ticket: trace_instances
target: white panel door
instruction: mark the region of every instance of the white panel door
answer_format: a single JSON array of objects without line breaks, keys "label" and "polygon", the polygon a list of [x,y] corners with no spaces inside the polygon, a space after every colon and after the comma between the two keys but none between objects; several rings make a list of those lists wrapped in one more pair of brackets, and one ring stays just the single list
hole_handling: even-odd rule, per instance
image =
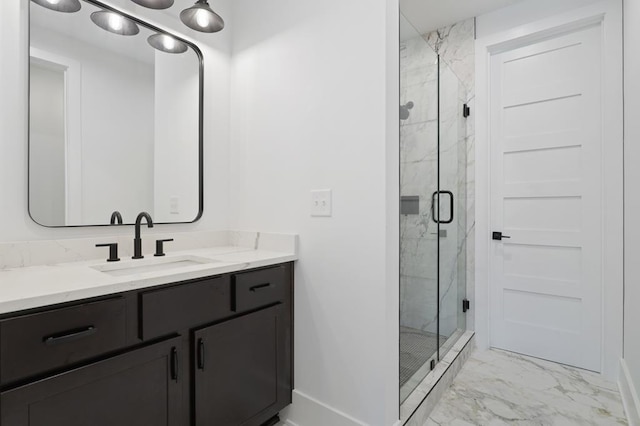
[{"label": "white panel door", "polygon": [[490,346],[596,371],[601,369],[602,291],[602,180],[601,151],[603,146],[601,102],[601,27],[597,25],[491,56],[491,101],[490,118],[491,146],[491,228],[511,238],[492,241],[490,256]]}]

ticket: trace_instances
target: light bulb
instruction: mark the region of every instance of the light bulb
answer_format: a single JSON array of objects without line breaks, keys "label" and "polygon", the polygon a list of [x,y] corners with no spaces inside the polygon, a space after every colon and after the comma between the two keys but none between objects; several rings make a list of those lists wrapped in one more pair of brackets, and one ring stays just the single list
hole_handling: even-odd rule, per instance
[{"label": "light bulb", "polygon": [[60,0],[47,0],[48,3],[52,5],[56,5],[59,4]]},{"label": "light bulb", "polygon": [[115,34],[128,36],[138,34],[140,30],[136,23],[116,12],[108,11],[98,11],[91,13],[91,19],[98,27]]},{"label": "light bulb", "polygon": [[196,13],[195,18],[196,22],[200,27],[205,28],[210,24],[210,18],[209,13],[205,10],[199,9]]},{"label": "light bulb", "polygon": [[165,35],[162,40],[163,46],[168,50],[172,50],[175,48],[176,44],[175,40],[171,37],[167,35]]},{"label": "light bulb", "polygon": [[124,21],[122,17],[120,15],[114,14],[113,13],[109,15],[108,23],[109,27],[115,31],[119,31],[122,30]]},{"label": "light bulb", "polygon": [[188,49],[187,45],[181,41],[168,34],[154,34],[149,36],[147,40],[150,45],[154,48],[161,51],[169,53],[178,54],[186,52]]}]

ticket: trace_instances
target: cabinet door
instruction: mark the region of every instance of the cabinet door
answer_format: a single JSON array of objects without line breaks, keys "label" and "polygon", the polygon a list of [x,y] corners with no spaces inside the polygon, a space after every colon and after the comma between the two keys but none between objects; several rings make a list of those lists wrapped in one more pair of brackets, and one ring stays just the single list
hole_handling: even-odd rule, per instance
[{"label": "cabinet door", "polygon": [[283,305],[277,305],[272,307],[197,331],[194,338],[195,368],[195,417],[197,426],[222,426],[259,425],[275,414],[290,401],[290,369],[288,365],[288,358],[285,354],[288,349],[284,328]]},{"label": "cabinet door", "polygon": [[143,425],[164,426],[180,426],[181,392],[183,376],[180,366],[181,342],[180,337],[139,349],[4,392],[0,394],[0,424],[10,426],[139,426]]}]

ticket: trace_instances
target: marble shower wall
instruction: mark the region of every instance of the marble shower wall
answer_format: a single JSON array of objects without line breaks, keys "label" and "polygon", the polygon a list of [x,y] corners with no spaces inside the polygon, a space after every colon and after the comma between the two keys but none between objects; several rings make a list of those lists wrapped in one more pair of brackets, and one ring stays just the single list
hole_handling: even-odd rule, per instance
[{"label": "marble shower wall", "polygon": [[437,188],[437,142],[438,122],[437,83],[438,75],[437,54],[417,32],[414,38],[402,41],[400,49],[401,75],[400,104],[413,103],[409,118],[401,122],[400,134],[401,188],[401,196],[417,196],[419,200],[418,214],[401,215],[400,231],[401,269],[400,283],[401,287],[401,326],[436,333],[437,291],[437,226],[431,219],[431,195]]},{"label": "marble shower wall", "polygon": [[[457,267],[459,274],[465,274],[467,295],[472,295],[475,290],[475,188],[475,122],[474,118],[475,106],[475,19],[473,18],[431,32],[424,35],[429,45],[440,54],[441,58],[458,78],[466,90],[465,102],[471,109],[471,115],[468,119],[460,121],[460,125],[464,127],[464,133],[458,133],[464,136],[464,141],[460,140],[459,149],[466,151],[465,158],[466,167],[461,164],[461,172],[463,168],[467,173],[460,173],[459,186],[465,190],[461,192],[461,196],[467,196],[464,205],[466,212],[466,217],[464,223],[459,223],[460,229],[464,234],[462,243],[459,248],[459,260]],[[474,317],[467,315],[467,321]],[[472,323],[467,326],[473,330]],[[466,261],[461,261],[464,256]],[[458,158],[463,159],[462,155]],[[458,281],[462,284],[463,280]]]},{"label": "marble shower wall", "polygon": [[[419,196],[419,215],[401,215],[401,325],[431,332],[436,332],[437,292],[437,226],[431,219],[431,194],[437,189],[438,85],[437,51],[441,55],[440,78],[440,188],[455,193],[454,222],[447,225],[441,223],[440,229],[446,231],[446,236],[440,237],[440,287],[441,334],[449,336],[463,322],[459,307],[460,294],[467,288],[473,289],[474,173],[474,120],[461,118],[462,105],[467,103],[473,111],[475,90],[474,39],[474,20],[471,19],[401,42],[401,104],[411,101],[415,104],[409,118],[401,123],[401,196]],[[442,217],[449,216],[448,199],[444,198],[442,209]]]}]

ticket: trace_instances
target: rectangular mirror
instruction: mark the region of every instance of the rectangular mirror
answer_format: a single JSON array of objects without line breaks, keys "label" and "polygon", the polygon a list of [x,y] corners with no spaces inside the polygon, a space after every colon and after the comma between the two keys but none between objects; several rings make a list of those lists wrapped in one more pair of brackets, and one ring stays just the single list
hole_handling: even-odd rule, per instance
[{"label": "rectangular mirror", "polygon": [[119,212],[126,223],[133,223],[138,213],[144,211],[149,212],[156,223],[183,223],[196,221],[201,216],[203,203],[202,170],[202,92],[203,72],[201,52],[193,44],[133,17],[93,0],[74,2],[81,7],[76,11],[59,11],[60,0],[31,0],[30,5],[29,145],[29,211],[33,221],[49,227],[109,225],[113,212]]}]

